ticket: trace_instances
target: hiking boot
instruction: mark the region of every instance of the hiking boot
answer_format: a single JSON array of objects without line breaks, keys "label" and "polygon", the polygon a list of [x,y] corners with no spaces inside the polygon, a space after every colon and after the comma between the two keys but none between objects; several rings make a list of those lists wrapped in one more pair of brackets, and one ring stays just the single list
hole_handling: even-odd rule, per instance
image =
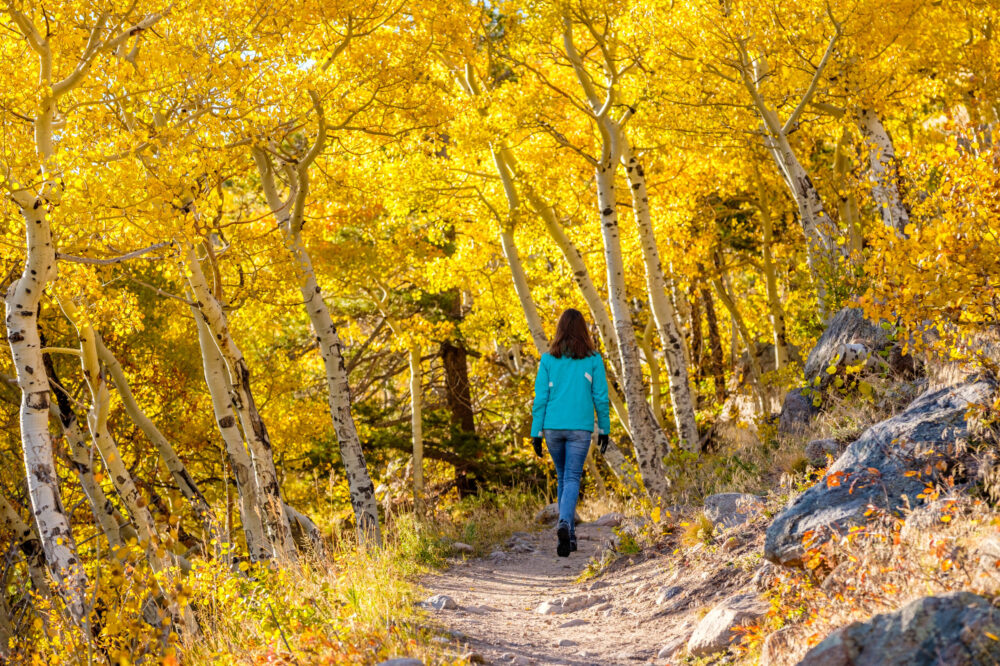
[{"label": "hiking boot", "polygon": [[569,539],[570,552],[575,552],[578,550],[577,543],[577,538],[575,534],[571,532]]},{"label": "hiking boot", "polygon": [[571,551],[570,530],[568,523],[564,521],[560,521],[558,526],[557,533],[558,542],[557,547],[557,555],[560,557],[568,557]]}]

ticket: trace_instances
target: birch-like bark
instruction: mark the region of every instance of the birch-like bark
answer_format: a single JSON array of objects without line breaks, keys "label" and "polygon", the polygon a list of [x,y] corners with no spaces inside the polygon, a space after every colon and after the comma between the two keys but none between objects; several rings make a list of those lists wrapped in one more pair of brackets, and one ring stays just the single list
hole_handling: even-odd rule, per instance
[{"label": "birch-like bark", "polygon": [[902,235],[911,218],[901,192],[901,177],[891,136],[883,124],[878,113],[871,109],[863,109],[859,115],[858,123],[868,149],[870,177],[872,184],[872,197],[878,207],[880,217],[885,225]]},{"label": "birch-like bark", "polygon": [[136,402],[120,363],[103,342],[99,334],[95,331],[96,347],[99,359],[109,373],[117,389],[124,408],[129,417],[156,447],[162,461],[175,484],[202,522],[208,542],[219,541],[217,522],[211,508],[169,441]]},{"label": "birch-like bark", "polygon": [[701,287],[699,291],[705,308],[706,320],[709,336],[709,348],[710,370],[714,380],[717,402],[722,403],[726,397],[726,390],[723,359],[724,355],[714,302],[710,290],[706,287]]},{"label": "birch-like bark", "polygon": [[309,191],[309,167],[322,150],[326,139],[326,124],[318,98],[312,95],[319,120],[319,131],[317,139],[303,159],[289,172],[291,193],[287,201],[282,201],[278,195],[273,169],[265,153],[257,148],[253,152],[253,157],[261,177],[265,198],[284,235],[285,244],[298,266],[299,288],[318,343],[326,374],[328,403],[347,478],[359,541],[377,547],[382,543],[376,497],[351,409],[350,389],[342,351],[342,343],[317,281],[312,263],[301,237],[304,220],[304,207]]},{"label": "birch-like bark", "polygon": [[[734,366],[737,355],[735,342],[737,338],[742,341],[748,355],[751,381],[761,414],[765,414],[766,399],[764,395],[761,380],[762,373],[758,359],[758,349],[755,341],[752,337],[729,289],[724,273],[713,277],[712,282],[721,301],[731,316],[734,330],[733,341]],[[717,263],[720,271],[724,270],[721,263]]]},{"label": "birch-like bark", "polygon": [[24,463],[31,508],[47,563],[73,617],[86,624],[84,594],[87,578],[76,554],[76,546],[61,499],[54,461],[53,444],[48,427],[49,410],[51,401],[49,381],[45,370],[37,319],[41,295],[56,272],[56,258],[47,211],[49,204],[42,198],[21,190],[12,195],[25,220],[27,254],[22,275],[10,285],[5,298],[7,336],[21,393],[20,424]]},{"label": "birch-like bark", "polygon": [[853,149],[850,134],[845,127],[835,151],[833,169],[835,179],[834,185],[838,193],[837,207],[840,223],[848,229],[851,260],[856,264],[863,262],[862,250],[864,241],[862,225],[857,199],[850,182],[851,172],[853,168],[851,156]]},{"label": "birch-like bark", "polygon": [[412,441],[412,464],[414,505],[415,511],[419,514],[423,514],[423,501],[424,483],[423,472],[422,383],[421,348],[419,343],[413,342],[410,346],[408,352],[410,379],[411,433]]},{"label": "birch-like bark", "polygon": [[657,332],[654,320],[651,316],[648,321],[642,337],[638,340],[650,371],[650,401],[655,420],[661,429],[666,428],[661,399],[661,390],[660,367],[653,350],[653,335]]},{"label": "birch-like bark", "polygon": [[13,534],[13,543],[21,552],[24,556],[30,578],[34,587],[38,593],[45,597],[50,595],[49,580],[46,571],[45,553],[40,539],[35,530],[24,521],[17,510],[10,504],[6,498],[0,495],[0,526],[9,531]]},{"label": "birch-like bark", "polygon": [[271,442],[265,425],[257,409],[252,393],[249,369],[241,350],[233,339],[226,316],[219,301],[208,285],[194,246],[189,244],[184,248],[188,282],[196,298],[199,316],[203,318],[226,365],[233,407],[238,415],[248,444],[257,484],[262,515],[276,556],[295,561],[296,551],[291,528],[286,515],[273,457]]},{"label": "birch-like bark", "polygon": [[210,330],[199,310],[192,305],[192,312],[196,323],[204,373],[212,403],[215,420],[224,444],[228,460],[236,485],[239,499],[241,520],[249,557],[253,562],[272,558],[276,555],[266,533],[262,515],[264,502],[260,496],[256,478],[250,458],[244,446],[244,441],[233,408],[228,371]]},{"label": "birch-like bark", "polygon": [[676,312],[668,294],[668,286],[662,266],[652,224],[647,192],[644,168],[632,152],[627,140],[621,135],[622,161],[625,165],[629,184],[635,220],[638,231],[645,269],[649,299],[666,362],[674,420],[681,446],[690,451],[700,450],[700,440],[696,421],[683,336],[680,331]]}]

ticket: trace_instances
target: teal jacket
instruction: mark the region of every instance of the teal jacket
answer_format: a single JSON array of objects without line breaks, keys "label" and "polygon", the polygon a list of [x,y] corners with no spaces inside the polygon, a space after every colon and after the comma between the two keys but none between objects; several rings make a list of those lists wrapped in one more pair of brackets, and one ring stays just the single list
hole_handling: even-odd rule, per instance
[{"label": "teal jacket", "polygon": [[598,434],[609,434],[610,430],[608,387],[603,359],[597,353],[582,359],[575,359],[565,356],[557,358],[545,352],[541,358],[535,382],[535,393],[532,416],[531,437],[541,437],[543,430],[550,429],[583,430],[593,432],[596,409]]}]

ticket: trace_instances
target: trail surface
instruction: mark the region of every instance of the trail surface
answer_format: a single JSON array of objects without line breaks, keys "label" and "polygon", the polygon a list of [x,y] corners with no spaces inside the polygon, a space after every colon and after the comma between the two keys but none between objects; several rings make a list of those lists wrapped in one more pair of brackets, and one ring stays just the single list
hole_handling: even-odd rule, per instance
[{"label": "trail surface", "polygon": [[[576,583],[592,557],[600,556],[603,542],[612,537],[612,528],[585,524],[578,526],[579,550],[566,559],[555,556],[555,530],[549,529],[531,533],[518,533],[505,545],[484,558],[469,559],[423,582],[429,594],[450,596],[459,607],[432,611],[435,619],[488,664],[554,664],[565,665],[670,663],[656,656],[665,645],[681,644],[691,632],[696,618],[691,614],[702,602],[682,593],[668,602],[655,603],[661,583],[670,583],[666,559],[649,553],[633,560],[623,559],[598,579]],[[547,602],[557,607],[555,614],[542,614],[538,608]]]}]

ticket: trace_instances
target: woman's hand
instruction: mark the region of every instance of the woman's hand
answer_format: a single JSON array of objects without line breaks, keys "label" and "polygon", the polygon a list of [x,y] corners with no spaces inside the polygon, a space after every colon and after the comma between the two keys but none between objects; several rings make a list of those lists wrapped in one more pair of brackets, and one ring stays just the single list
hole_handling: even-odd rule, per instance
[{"label": "woman's hand", "polygon": [[542,457],[542,437],[533,437],[531,441],[534,451],[537,456]]},{"label": "woman's hand", "polygon": [[597,440],[601,454],[604,455],[609,445],[609,435],[605,434],[599,434]]}]

